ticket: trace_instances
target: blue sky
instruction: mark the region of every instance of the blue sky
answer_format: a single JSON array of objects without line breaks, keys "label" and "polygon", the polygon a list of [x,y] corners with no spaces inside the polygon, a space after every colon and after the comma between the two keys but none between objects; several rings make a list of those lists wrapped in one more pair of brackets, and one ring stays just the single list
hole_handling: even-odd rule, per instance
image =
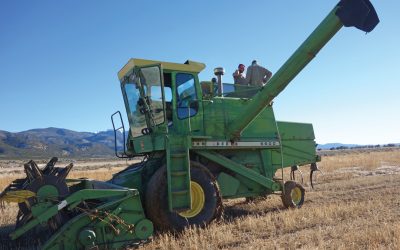
[{"label": "blue sky", "polygon": [[[274,73],[328,13],[337,2],[316,0],[300,1],[165,1],[21,1],[2,0],[0,7],[0,129],[15,132],[34,128],[59,127],[80,131],[99,131],[111,128],[110,114],[117,110],[124,111],[117,75],[118,70],[132,57],[177,62],[183,62],[188,59],[204,62],[208,66],[200,76],[204,80],[211,79],[213,67],[223,66],[226,70],[225,82],[231,82],[231,74],[240,62],[249,65],[252,59],[256,59]],[[353,28],[343,28],[274,102],[276,118],[280,120],[313,123],[318,143],[336,142],[370,144],[400,142],[400,97],[400,48],[399,15],[400,1],[392,0],[373,2],[382,22],[368,35]]]}]

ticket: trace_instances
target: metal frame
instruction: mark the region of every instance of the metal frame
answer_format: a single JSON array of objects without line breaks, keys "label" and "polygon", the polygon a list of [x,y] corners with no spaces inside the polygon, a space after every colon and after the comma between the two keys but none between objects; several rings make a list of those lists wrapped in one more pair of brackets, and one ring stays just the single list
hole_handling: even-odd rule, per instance
[{"label": "metal frame", "polygon": [[[114,133],[114,143],[115,153],[116,157],[121,158],[131,158],[127,155],[126,150],[126,143],[125,145],[126,140],[125,133],[126,133],[123,120],[120,111],[117,111],[111,115],[111,119],[113,127]],[[123,149],[123,154],[119,155],[118,153],[117,140],[117,131],[119,130],[122,129],[123,131]],[[116,129],[115,127],[114,118],[115,114],[119,114],[122,126]]]}]

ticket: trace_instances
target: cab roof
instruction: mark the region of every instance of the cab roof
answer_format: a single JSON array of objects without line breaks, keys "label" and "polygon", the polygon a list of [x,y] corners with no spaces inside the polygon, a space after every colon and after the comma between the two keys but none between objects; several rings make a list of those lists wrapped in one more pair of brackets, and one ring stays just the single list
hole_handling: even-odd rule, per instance
[{"label": "cab roof", "polygon": [[183,71],[197,73],[201,72],[205,67],[206,67],[204,63],[197,62],[188,60],[184,63],[183,64],[168,62],[156,61],[152,60],[140,59],[131,58],[127,63],[118,73],[118,77],[120,81],[122,80],[124,76],[125,76],[133,71],[134,67],[140,67],[152,65],[161,64],[163,69],[164,70],[179,71]]}]

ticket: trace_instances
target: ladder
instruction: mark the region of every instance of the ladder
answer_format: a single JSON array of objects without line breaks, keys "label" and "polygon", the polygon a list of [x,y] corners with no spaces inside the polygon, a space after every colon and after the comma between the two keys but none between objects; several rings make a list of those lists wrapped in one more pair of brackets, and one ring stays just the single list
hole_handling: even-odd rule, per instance
[{"label": "ladder", "polygon": [[191,209],[190,168],[190,161],[188,144],[187,142],[188,138],[183,136],[178,136],[174,135],[173,137],[166,136],[167,166],[168,194],[169,211],[182,211],[186,210]]}]

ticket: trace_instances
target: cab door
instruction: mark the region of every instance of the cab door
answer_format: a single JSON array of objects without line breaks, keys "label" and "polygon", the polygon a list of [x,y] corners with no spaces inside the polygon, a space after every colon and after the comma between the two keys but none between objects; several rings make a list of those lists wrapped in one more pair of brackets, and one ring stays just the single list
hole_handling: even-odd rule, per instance
[{"label": "cab door", "polygon": [[140,112],[144,114],[146,118],[147,127],[140,130],[142,135],[133,138],[133,142],[135,151],[139,150],[140,153],[151,151],[164,148],[164,136],[167,132],[167,125],[165,111],[165,98],[161,64],[157,64],[155,65],[150,65],[136,69],[136,76],[138,74],[140,90],[140,99],[137,101]]},{"label": "cab door", "polygon": [[181,72],[174,72],[173,75],[174,90],[173,91],[174,98],[173,99],[174,110],[173,117],[173,125],[175,130],[180,134],[202,135],[203,129],[203,109],[202,104],[201,89],[199,89],[198,79],[197,74]]},{"label": "cab door", "polygon": [[159,131],[164,133],[166,128],[165,103],[164,88],[161,64],[156,65],[150,65],[145,67],[141,67],[139,72],[140,78],[145,104],[149,108],[150,112],[147,113],[149,120],[149,128],[151,128],[153,132]]}]

